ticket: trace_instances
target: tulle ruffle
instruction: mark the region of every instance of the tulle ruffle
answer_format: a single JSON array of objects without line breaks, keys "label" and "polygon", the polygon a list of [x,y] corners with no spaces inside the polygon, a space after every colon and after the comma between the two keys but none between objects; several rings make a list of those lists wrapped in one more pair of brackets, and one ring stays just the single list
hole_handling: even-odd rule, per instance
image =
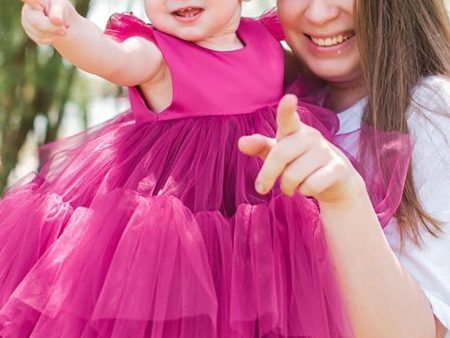
[{"label": "tulle ruffle", "polygon": [[274,8],[268,10],[262,15],[257,19],[261,21],[261,22],[267,29],[275,39],[281,41],[285,40],[285,34],[283,28],[279,19],[277,10],[278,9]]},{"label": "tulle ruffle", "polygon": [[250,337],[271,335],[275,337],[341,337],[350,331],[346,324],[344,308],[339,306],[339,294],[330,269],[319,221],[311,217],[316,206],[313,202],[299,196],[292,200],[279,196],[267,205],[241,205],[230,220],[216,211],[193,213],[177,198],[170,196],[143,197],[135,192],[117,189],[94,201],[90,208],[77,208],[61,236],[36,264],[12,295],[0,313],[5,337],[158,337]]},{"label": "tulle ruffle", "polygon": [[105,34],[110,36],[119,41],[123,41],[133,36],[139,36],[155,42],[155,38],[153,32],[153,26],[138,18],[131,13],[115,13],[110,17],[105,30]]},{"label": "tulle ruffle", "polygon": [[[284,197],[276,187],[270,195],[260,196],[254,189],[254,181],[261,165],[261,160],[243,155],[238,151],[237,142],[241,136],[256,133],[271,136],[275,134],[275,107],[250,114],[194,118],[137,124],[129,111],[102,126],[43,148],[50,159],[31,183],[12,189],[0,204],[2,219],[0,243],[8,243],[6,251],[1,251],[0,278],[6,278],[7,283],[0,283],[0,337],[335,337],[352,337],[351,330],[328,257],[317,205],[314,200],[298,195],[293,198]],[[329,128],[336,124],[332,116],[325,125],[305,109],[300,109],[300,119],[320,129],[330,138]]]}]

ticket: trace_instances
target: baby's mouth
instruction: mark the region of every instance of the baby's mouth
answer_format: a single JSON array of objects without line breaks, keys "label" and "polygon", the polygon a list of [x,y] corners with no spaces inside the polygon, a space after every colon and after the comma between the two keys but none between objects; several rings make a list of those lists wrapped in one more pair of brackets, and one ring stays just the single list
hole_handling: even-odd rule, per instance
[{"label": "baby's mouth", "polygon": [[347,31],[349,32],[342,33],[335,36],[325,37],[316,37],[306,34],[305,35],[315,44],[320,47],[331,47],[342,44],[343,43],[349,39],[355,36],[355,32],[353,31]]},{"label": "baby's mouth", "polygon": [[204,11],[204,9],[197,7],[185,7],[183,8],[178,9],[175,11],[171,13],[175,15],[175,16],[188,19],[196,17]]}]

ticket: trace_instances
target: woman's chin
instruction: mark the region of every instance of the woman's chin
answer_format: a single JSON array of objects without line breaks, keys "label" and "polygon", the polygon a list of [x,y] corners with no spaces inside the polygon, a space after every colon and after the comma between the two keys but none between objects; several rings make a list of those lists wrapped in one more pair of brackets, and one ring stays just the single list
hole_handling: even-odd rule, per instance
[{"label": "woman's chin", "polygon": [[359,65],[352,65],[354,64],[347,65],[343,62],[339,62],[338,60],[321,60],[323,61],[310,62],[306,62],[307,66],[314,75],[328,82],[353,82],[362,79],[363,77],[362,71]]}]

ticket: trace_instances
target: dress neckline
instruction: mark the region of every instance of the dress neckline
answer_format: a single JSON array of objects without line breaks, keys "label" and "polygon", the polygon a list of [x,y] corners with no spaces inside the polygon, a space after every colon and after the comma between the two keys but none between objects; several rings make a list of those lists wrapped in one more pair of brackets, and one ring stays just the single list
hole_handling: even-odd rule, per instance
[{"label": "dress neckline", "polygon": [[241,18],[239,25],[236,31],[236,35],[238,39],[239,39],[243,46],[241,48],[230,50],[217,50],[204,47],[193,42],[184,40],[170,34],[166,33],[154,28],[155,31],[159,33],[177,40],[184,43],[191,45],[200,50],[210,53],[221,55],[234,55],[238,53],[242,53],[248,49],[248,42],[246,38],[242,33],[243,29],[242,29],[244,18]]}]

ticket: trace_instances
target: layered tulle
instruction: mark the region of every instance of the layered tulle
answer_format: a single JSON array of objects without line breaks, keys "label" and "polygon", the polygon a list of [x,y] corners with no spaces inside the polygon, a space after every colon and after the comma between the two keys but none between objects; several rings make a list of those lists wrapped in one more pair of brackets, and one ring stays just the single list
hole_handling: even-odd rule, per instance
[{"label": "layered tulle", "polygon": [[[261,166],[261,161],[238,152],[237,143],[241,136],[256,133],[275,136],[275,107],[243,115],[204,117],[136,124],[130,111],[98,128],[45,147],[50,160],[31,182],[8,192],[0,204],[1,225],[0,230],[0,249],[0,337],[332,337],[352,337],[351,330],[327,254],[317,203],[303,196],[284,197],[276,187],[269,195],[261,196],[254,191],[254,181]],[[329,139],[336,122],[331,116],[324,125],[305,109],[299,109],[302,120],[320,129]]]}]

